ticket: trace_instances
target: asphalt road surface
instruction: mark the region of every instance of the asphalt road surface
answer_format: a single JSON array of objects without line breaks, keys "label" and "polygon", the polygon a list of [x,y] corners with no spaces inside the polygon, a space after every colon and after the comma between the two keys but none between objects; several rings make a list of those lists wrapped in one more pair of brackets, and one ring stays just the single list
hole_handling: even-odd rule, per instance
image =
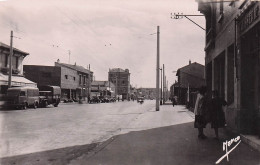
[{"label": "asphalt road surface", "polygon": [[[2,111],[0,113],[0,121],[1,125],[0,136],[1,140],[0,141],[0,157],[4,157],[24,154],[61,148],[78,145],[90,144],[104,141],[117,134],[122,133],[122,128],[128,128],[130,124],[136,120],[140,115],[153,109],[155,101],[147,101],[143,104],[131,101],[125,101],[125,102],[90,104],[62,104],[57,107],[53,107],[33,109],[24,110]],[[132,130],[129,127],[126,132]]]}]

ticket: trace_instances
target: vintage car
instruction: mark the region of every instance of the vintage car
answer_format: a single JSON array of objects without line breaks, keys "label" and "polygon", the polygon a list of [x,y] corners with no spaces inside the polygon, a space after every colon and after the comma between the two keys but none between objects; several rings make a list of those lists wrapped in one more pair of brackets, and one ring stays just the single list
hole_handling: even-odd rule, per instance
[{"label": "vintage car", "polygon": [[49,105],[54,105],[52,106],[57,107],[60,102],[61,92],[61,88],[58,86],[39,86],[39,98],[40,106],[43,107],[47,107]]},{"label": "vintage car", "polygon": [[7,90],[7,107],[10,108],[23,109],[27,109],[27,107],[32,107],[36,109],[39,105],[39,89],[35,87],[12,87]]}]

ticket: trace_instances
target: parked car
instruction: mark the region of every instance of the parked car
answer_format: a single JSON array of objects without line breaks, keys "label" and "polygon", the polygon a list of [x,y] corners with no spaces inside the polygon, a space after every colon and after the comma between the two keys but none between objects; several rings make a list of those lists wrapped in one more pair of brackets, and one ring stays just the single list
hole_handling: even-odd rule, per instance
[{"label": "parked car", "polygon": [[27,107],[32,107],[36,109],[39,105],[39,89],[35,87],[12,87],[7,90],[7,106],[11,108],[23,109],[27,109]]},{"label": "parked car", "polygon": [[116,102],[116,98],[115,97],[111,97],[113,98],[110,98],[110,102]]},{"label": "parked car", "polygon": [[90,103],[100,103],[100,99],[98,97],[94,96],[90,99]]},{"label": "parked car", "polygon": [[39,98],[40,106],[43,107],[47,107],[47,106],[52,104],[55,107],[57,107],[60,102],[61,90],[62,89],[58,86],[39,86],[39,91],[40,89],[39,94],[40,94]]}]

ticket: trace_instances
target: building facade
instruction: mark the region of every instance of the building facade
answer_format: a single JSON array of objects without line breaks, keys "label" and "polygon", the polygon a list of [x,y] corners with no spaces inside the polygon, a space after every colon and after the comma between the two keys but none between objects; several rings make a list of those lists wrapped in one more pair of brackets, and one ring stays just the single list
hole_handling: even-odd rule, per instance
[{"label": "building facade", "polygon": [[[36,87],[37,85],[36,83],[24,78],[23,71],[23,65],[22,63],[24,59],[29,53],[22,51],[16,48],[13,48],[12,65],[12,70],[11,85],[12,87],[23,86],[29,86]],[[9,72],[10,48],[9,46],[5,44],[0,42],[0,96],[1,98],[6,94],[8,87]]]},{"label": "building facade", "polygon": [[193,63],[189,62],[189,65],[187,65],[183,67],[178,69],[176,75],[178,77],[178,81],[174,84],[171,90],[174,93],[170,95],[173,96],[171,97],[177,96],[178,100],[178,104],[193,106],[194,106],[193,100],[195,99],[191,97],[194,97],[192,93],[197,91],[200,87],[205,85],[204,70],[205,70],[205,66],[195,62]]},{"label": "building facade", "polygon": [[260,32],[260,21],[259,12],[260,2],[248,0],[240,1],[218,1],[218,3],[206,3],[202,0],[197,0],[198,4],[198,10],[205,15],[206,21],[205,68],[206,66],[206,81],[209,92],[213,90],[218,90],[221,97],[225,98],[228,104],[228,108],[225,112],[227,124],[233,131],[248,134],[253,134],[260,132],[259,123],[260,119],[259,115],[260,107],[260,67],[259,63],[260,59],[260,54],[259,50],[260,44],[259,40]]},{"label": "building facade", "polygon": [[141,96],[145,98],[145,99],[149,99],[152,100],[156,98],[156,88],[138,88],[137,91],[137,96]]},{"label": "building facade", "polygon": [[113,82],[111,83],[115,84],[115,92],[117,96],[120,95],[122,96],[122,99],[129,99],[130,97],[130,74],[128,69],[122,70],[124,69],[118,68],[112,68],[114,69],[109,69],[108,76],[108,81]]},{"label": "building facade", "polygon": [[57,62],[55,62],[55,66],[50,66],[28,65],[24,65],[25,77],[32,81],[38,82],[38,86],[47,85],[61,86],[61,97],[64,101],[64,99],[78,100],[79,97],[83,97],[83,99],[86,99],[90,94],[91,83],[93,80],[93,72],[90,71],[81,66],[68,64]]},{"label": "building facade", "polygon": [[117,97],[115,95],[115,86],[112,82],[106,81],[93,81],[91,84],[91,96],[96,96],[111,97],[109,98],[113,97]]}]

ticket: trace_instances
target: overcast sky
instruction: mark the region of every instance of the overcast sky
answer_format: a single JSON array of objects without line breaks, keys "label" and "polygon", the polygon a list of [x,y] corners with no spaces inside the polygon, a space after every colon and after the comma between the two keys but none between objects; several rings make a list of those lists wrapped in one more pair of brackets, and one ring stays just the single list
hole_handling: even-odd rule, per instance
[{"label": "overcast sky", "polygon": [[[64,63],[69,63],[69,50],[71,51],[70,60],[70,64],[75,64],[87,67],[89,63],[95,76],[96,80],[107,80],[109,68],[116,68],[129,69],[131,74],[131,85],[139,87],[155,87],[156,73],[156,35],[149,35],[157,32],[157,26],[160,26],[160,45],[161,65],[165,63],[165,72],[170,86],[176,79],[175,73],[171,73],[188,64],[189,60],[200,63],[204,65],[204,60],[205,32],[201,29],[186,19],[175,20],[170,18],[171,13],[177,12],[181,12],[185,14],[200,14],[198,11],[198,4],[193,0],[8,0],[4,1],[0,1],[0,31],[1,37],[0,42],[10,44],[10,31],[14,30],[14,36],[19,38],[14,38],[14,47],[31,54],[24,59],[24,65],[44,65],[53,66],[57,59]],[[203,27],[205,27],[205,21],[204,17],[193,17],[194,20]]]}]

